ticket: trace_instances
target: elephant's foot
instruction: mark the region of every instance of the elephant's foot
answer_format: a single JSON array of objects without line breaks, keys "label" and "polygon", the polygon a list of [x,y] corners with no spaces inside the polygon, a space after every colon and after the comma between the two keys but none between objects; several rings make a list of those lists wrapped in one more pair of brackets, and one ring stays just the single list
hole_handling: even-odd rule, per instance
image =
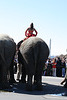
[{"label": "elephant's foot", "polygon": [[44,90],[43,89],[43,88],[42,84],[36,84],[35,86],[35,90],[40,91]]},{"label": "elephant's foot", "polygon": [[26,83],[26,77],[23,78],[22,76],[20,81],[19,79],[19,82],[24,83]]},{"label": "elephant's foot", "polygon": [[26,75],[25,75],[23,76],[22,76],[20,81],[18,82],[25,83],[26,83]]},{"label": "elephant's foot", "polygon": [[35,79],[33,85],[37,85],[37,81]]},{"label": "elephant's foot", "polygon": [[31,85],[27,83],[26,86],[26,90],[28,91],[32,91],[32,85]]}]

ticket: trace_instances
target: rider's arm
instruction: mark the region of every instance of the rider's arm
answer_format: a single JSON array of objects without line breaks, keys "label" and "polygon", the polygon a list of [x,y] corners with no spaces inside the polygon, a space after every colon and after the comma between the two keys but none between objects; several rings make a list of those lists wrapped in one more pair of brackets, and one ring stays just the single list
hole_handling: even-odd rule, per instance
[{"label": "rider's arm", "polygon": [[35,30],[37,29],[34,29],[35,33],[36,33],[35,36],[39,33]]},{"label": "rider's arm", "polygon": [[28,36],[28,32],[29,28],[25,31],[25,36],[27,37]]}]

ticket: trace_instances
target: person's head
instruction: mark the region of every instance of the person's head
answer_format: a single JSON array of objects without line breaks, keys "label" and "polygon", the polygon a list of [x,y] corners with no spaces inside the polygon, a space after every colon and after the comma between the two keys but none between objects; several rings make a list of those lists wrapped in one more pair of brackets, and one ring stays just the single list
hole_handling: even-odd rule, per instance
[{"label": "person's head", "polygon": [[34,28],[34,26],[32,22],[30,25],[30,28]]},{"label": "person's head", "polygon": [[60,57],[58,57],[58,60],[60,60]]}]

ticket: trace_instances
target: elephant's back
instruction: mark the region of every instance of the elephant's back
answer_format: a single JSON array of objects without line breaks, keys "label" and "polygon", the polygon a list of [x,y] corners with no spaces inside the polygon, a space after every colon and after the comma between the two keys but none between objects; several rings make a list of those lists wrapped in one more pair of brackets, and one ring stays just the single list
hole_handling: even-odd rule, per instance
[{"label": "elephant's back", "polygon": [[14,42],[15,41],[6,34],[0,34],[0,41],[10,41]]},{"label": "elephant's back", "polygon": [[35,44],[39,42],[46,42],[41,39],[42,38],[36,37],[31,37],[29,38],[23,42],[23,45],[28,44],[26,45]]},{"label": "elephant's back", "polygon": [[49,51],[49,49],[46,43],[45,42],[45,41],[38,37],[31,37],[26,40],[21,44],[20,49],[21,53],[26,53],[27,51],[27,54],[29,50],[30,51],[32,52],[33,49],[36,53],[36,49],[38,53],[40,50],[40,52],[44,52],[46,49],[48,53]]},{"label": "elephant's back", "polygon": [[16,44],[13,39],[6,34],[0,34],[0,49],[1,47],[0,51],[0,55],[3,50],[6,56],[7,54],[9,57],[9,54],[12,55],[10,54],[16,50]]},{"label": "elephant's back", "polygon": [[46,46],[48,47],[44,40],[40,39],[42,38],[36,37],[31,37],[29,38],[22,43],[20,47],[23,48],[31,48],[33,45],[33,47],[37,45],[42,45],[43,47]]},{"label": "elephant's back", "polygon": [[0,46],[8,48],[7,47],[17,46],[16,45],[16,44],[13,39],[6,34],[0,34]]}]

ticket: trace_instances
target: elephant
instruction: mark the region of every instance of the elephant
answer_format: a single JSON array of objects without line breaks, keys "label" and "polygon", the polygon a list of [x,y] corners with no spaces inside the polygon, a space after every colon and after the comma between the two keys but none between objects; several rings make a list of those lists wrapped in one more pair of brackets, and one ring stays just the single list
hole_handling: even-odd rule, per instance
[{"label": "elephant", "polygon": [[12,38],[11,38],[6,34],[0,34],[0,87],[3,88],[9,88],[9,84],[8,75],[8,71],[10,74],[10,78],[9,78],[12,83],[14,80],[13,66],[14,54],[15,56],[16,48],[16,44]]},{"label": "elephant", "polygon": [[33,86],[32,78],[34,75],[34,84],[36,85],[36,89],[38,90],[42,90],[42,74],[43,68],[45,65],[46,60],[48,59],[49,53],[49,49],[46,43],[45,42],[45,41],[38,37],[31,37],[21,43],[19,50],[18,56],[19,62],[22,62],[20,63],[24,66],[22,66],[24,70],[23,72],[22,70],[22,79],[26,78],[24,77],[25,75],[23,74],[26,74],[28,76],[26,85],[26,89],[28,90],[32,90],[32,84]]}]

